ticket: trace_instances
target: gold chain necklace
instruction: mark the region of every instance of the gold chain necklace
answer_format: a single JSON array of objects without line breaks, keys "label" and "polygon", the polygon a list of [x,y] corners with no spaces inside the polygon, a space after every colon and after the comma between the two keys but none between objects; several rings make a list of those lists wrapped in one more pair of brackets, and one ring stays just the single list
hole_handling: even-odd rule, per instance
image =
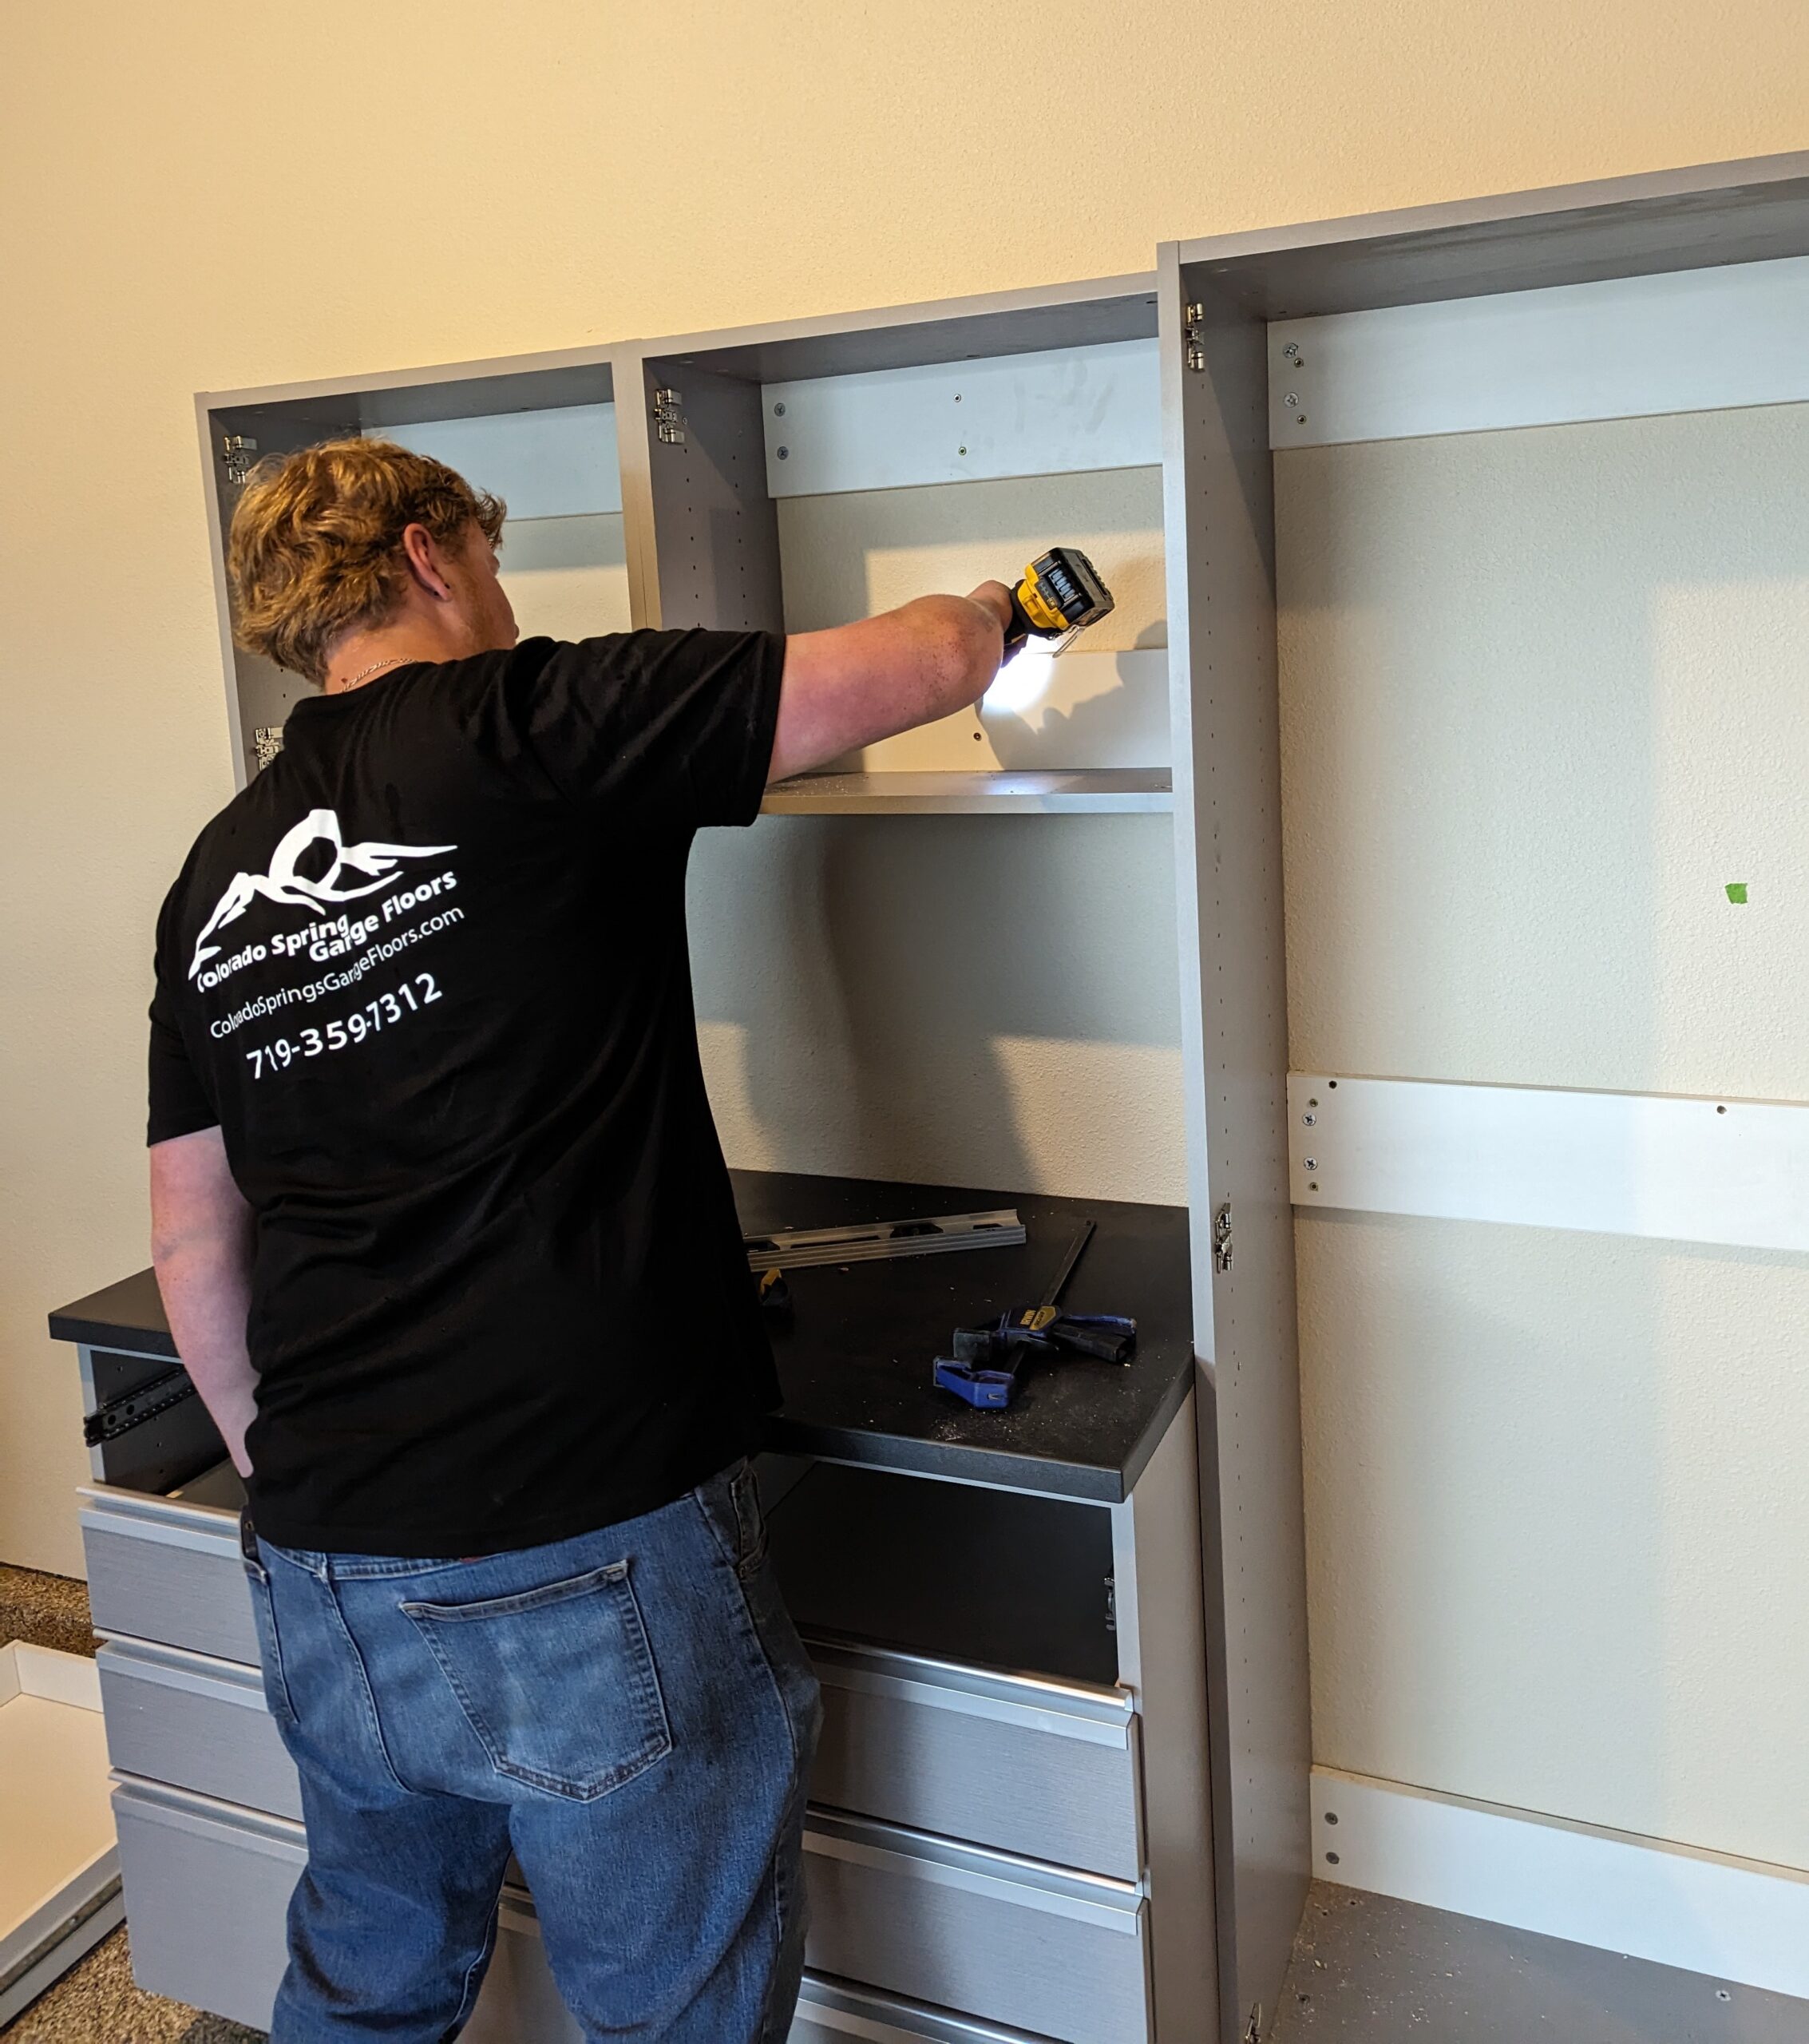
[{"label": "gold chain necklace", "polygon": [[338,692],[346,692],[362,684],[371,676],[386,667],[410,663],[412,656],[392,656],[373,664],[344,683]]}]

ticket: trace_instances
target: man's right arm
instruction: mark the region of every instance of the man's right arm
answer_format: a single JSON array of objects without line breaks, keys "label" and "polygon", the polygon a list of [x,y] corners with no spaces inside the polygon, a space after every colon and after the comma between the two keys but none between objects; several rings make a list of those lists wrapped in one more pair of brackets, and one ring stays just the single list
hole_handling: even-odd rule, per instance
[{"label": "man's right arm", "polygon": [[955,713],[976,702],[990,684],[1000,664],[1003,633],[1011,614],[1010,592],[1003,584],[989,581],[966,597],[932,595],[858,624],[788,637],[770,778],[775,782],[822,766],[847,752]]}]

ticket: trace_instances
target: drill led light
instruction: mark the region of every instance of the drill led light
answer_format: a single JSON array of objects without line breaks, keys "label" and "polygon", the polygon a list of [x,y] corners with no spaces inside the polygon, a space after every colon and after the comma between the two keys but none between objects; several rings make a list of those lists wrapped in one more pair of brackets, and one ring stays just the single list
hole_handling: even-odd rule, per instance
[{"label": "drill led light", "polygon": [[983,699],[983,714],[1023,716],[1035,708],[1047,694],[1054,677],[1055,654],[1046,647],[1027,645],[1002,665]]}]

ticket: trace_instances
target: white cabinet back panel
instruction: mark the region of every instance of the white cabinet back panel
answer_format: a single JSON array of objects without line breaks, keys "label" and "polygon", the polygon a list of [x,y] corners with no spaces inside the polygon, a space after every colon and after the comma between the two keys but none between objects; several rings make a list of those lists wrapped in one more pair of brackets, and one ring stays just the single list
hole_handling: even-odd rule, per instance
[{"label": "white cabinet back panel", "polygon": [[1068,818],[766,818],[750,832],[706,831],[694,856],[690,892],[691,945],[706,1075],[729,1160],[735,1166],[968,1183],[1137,1201],[1185,1198],[1170,823],[1166,815]]},{"label": "white cabinet back panel", "polygon": [[1800,509],[1809,461],[1809,406],[1290,452],[1277,457],[1291,1061],[1298,1070],[1765,1099],[1809,1099],[1809,529]]},{"label": "white cabinet back panel", "polygon": [[473,485],[506,499],[511,518],[534,519],[622,512],[615,406],[600,403],[426,422],[373,430],[367,437],[385,438],[446,463]]},{"label": "white cabinet back panel", "polygon": [[869,772],[1152,767],[1169,764],[1166,604],[1160,469],[1146,468],[785,500],[778,506],[787,628],[805,632],[849,622],[936,590],[964,593],[988,578],[1009,581],[1053,542],[1077,545],[1091,556],[1114,594],[1115,610],[1054,662],[1032,652],[1003,674],[980,707],[868,748],[839,764]]},{"label": "white cabinet back panel", "polygon": [[621,515],[599,514],[524,520],[510,517],[504,529],[500,576],[524,638],[540,635],[575,640],[630,629],[628,581]]}]

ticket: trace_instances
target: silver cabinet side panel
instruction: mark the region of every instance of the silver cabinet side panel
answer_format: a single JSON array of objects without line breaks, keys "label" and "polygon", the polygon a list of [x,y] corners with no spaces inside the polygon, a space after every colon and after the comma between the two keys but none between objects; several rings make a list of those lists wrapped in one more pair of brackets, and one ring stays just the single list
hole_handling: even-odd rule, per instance
[{"label": "silver cabinet side panel", "polygon": [[[1162,270],[1165,461],[1185,1066],[1197,1340],[1205,1367],[1199,1418],[1219,1901],[1221,1990],[1228,2038],[1241,2038],[1254,2006],[1270,2021],[1308,1885],[1310,1755],[1303,1494],[1292,1221],[1286,1155],[1286,1024],[1273,521],[1265,326],[1196,271],[1183,271],[1170,248]],[[1223,1215],[1230,1254],[1214,1255],[1213,1231]]]}]

